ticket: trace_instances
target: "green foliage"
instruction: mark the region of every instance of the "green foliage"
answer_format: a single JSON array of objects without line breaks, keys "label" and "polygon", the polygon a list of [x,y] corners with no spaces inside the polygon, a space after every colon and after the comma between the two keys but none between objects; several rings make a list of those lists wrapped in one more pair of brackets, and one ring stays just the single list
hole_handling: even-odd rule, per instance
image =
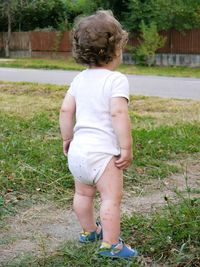
[{"label": "green foliage", "polygon": [[112,10],[114,14],[117,18],[117,19],[122,20],[123,14],[123,12],[126,12],[128,8],[127,3],[127,1],[125,0],[114,0],[110,1],[104,0],[97,0],[95,1],[97,4],[98,8],[108,9]]},{"label": "green foliage", "polygon": [[[24,7],[23,13],[21,16],[21,21],[17,22],[20,24],[20,28],[24,31],[34,30],[36,28],[44,28],[51,27],[55,29],[60,29],[58,28],[62,26],[63,31],[68,29],[67,20],[67,10],[62,0],[54,1],[55,0],[46,1],[38,0],[36,1],[30,1],[28,5]],[[64,30],[63,28],[64,25]]]},{"label": "green foliage", "polygon": [[[63,0],[57,0],[59,1],[51,0],[47,1],[39,0],[15,0],[15,9],[13,13],[12,26],[12,31],[26,31],[33,30],[36,28],[49,28],[60,29],[61,26],[65,30],[69,29],[68,21],[68,17],[70,9],[70,5],[66,6]],[[3,15],[0,20],[1,24],[0,25],[0,31],[5,31],[7,24],[6,13],[1,9]]]},{"label": "green foliage", "polygon": [[16,19],[16,13],[18,10],[18,0],[7,0],[9,1],[0,0],[0,32],[3,29],[8,32],[9,31],[11,30],[11,25],[13,25],[15,23]]},{"label": "green foliage", "polygon": [[149,25],[153,20],[158,26],[158,30],[171,28],[182,29],[200,28],[200,0],[179,0],[175,1],[171,0],[131,0],[127,1],[123,0],[112,0],[114,1],[98,0],[93,1],[87,0],[51,0],[47,1],[39,0],[16,0],[8,1],[0,0],[0,12],[3,16],[0,16],[0,31],[6,31],[8,23],[5,6],[10,8],[12,15],[12,31],[24,31],[33,30],[36,28],[47,28],[51,27],[57,30],[67,30],[72,28],[74,20],[78,15],[88,15],[101,8],[106,9],[111,9],[116,17],[121,20],[127,29],[131,31],[135,30],[139,30],[142,21],[144,21],[145,25]]},{"label": "green foliage", "polygon": [[193,28],[199,28],[200,26],[200,0],[177,0],[179,1],[174,1],[173,8],[174,9],[171,9],[173,15],[172,16],[171,25],[173,26],[170,26],[180,30],[187,30]]},{"label": "green foliage", "polygon": [[174,28],[181,30],[187,29],[196,28],[200,27],[200,0],[180,0],[176,1],[172,0],[130,0],[128,4],[128,11],[124,13],[123,20],[123,24],[131,31],[138,31],[142,21],[147,25],[151,25],[150,24],[153,20],[157,25],[159,30]]},{"label": "green foliage", "polygon": [[110,2],[102,0],[91,1],[89,0],[79,0],[75,1],[71,0],[51,0],[47,1],[39,0],[17,0],[11,1],[12,5],[9,4],[9,1],[0,0],[0,9],[2,16],[0,19],[0,31],[5,31],[7,26],[7,19],[5,10],[5,6],[7,6],[13,11],[12,22],[12,31],[29,31],[37,29],[51,29],[64,31],[72,28],[75,18],[80,15],[88,15],[100,8],[108,9],[112,9],[117,16],[120,17],[121,11],[124,6],[123,0],[117,0]]},{"label": "green foliage", "polygon": [[140,64],[147,65],[149,66],[154,64],[155,62],[155,54],[157,49],[162,47],[163,46],[165,42],[165,38],[159,35],[158,31],[157,30],[157,25],[153,22],[151,22],[149,26],[145,25],[143,20],[141,26],[140,45],[134,50],[133,55],[134,60],[135,58],[136,64]]}]

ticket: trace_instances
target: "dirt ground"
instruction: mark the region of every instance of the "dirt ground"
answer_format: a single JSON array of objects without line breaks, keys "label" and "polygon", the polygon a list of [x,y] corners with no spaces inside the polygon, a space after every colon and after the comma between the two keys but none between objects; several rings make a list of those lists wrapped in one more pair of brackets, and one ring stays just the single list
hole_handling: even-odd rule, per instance
[{"label": "dirt ground", "polygon": [[[44,255],[55,250],[65,242],[68,240],[76,240],[81,230],[74,213],[72,209],[66,209],[58,207],[55,203],[48,202],[46,203],[37,203],[26,209],[21,209],[16,215],[8,216],[6,219],[6,223],[2,230],[0,230],[0,238],[1,242],[0,249],[0,262],[1,266],[8,266],[12,261],[30,254]],[[175,201],[176,199],[176,195],[173,190],[175,188],[184,192],[186,188],[186,176],[188,179],[188,186],[192,189],[200,189],[200,160],[188,159],[178,163],[183,167],[183,172],[180,174],[173,175],[161,181],[152,181],[148,184],[140,187],[140,194],[137,187],[137,195],[133,190],[124,193],[122,208],[122,212],[128,214],[135,212],[149,212],[165,204],[164,196],[167,196]]]}]

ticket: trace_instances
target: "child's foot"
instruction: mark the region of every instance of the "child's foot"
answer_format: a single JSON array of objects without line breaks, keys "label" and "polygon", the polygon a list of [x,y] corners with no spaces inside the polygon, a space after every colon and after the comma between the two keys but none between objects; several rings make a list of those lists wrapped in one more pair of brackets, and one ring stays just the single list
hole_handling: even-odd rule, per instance
[{"label": "child's foot", "polygon": [[83,231],[80,235],[79,238],[79,242],[84,243],[92,242],[94,241],[101,240],[103,238],[103,234],[102,229],[100,222],[96,222],[97,228],[95,231],[91,232],[87,232]]},{"label": "child's foot", "polygon": [[102,243],[100,247],[99,252],[98,252],[100,256],[115,258],[125,258],[136,257],[138,254],[137,250],[133,249],[122,241],[121,239],[118,244],[115,244],[111,245],[107,243],[103,242]]}]

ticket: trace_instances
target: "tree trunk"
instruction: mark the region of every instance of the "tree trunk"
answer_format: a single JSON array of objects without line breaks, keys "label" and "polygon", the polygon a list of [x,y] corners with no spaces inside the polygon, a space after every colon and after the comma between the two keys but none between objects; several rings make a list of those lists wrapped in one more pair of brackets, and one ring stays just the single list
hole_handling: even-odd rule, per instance
[{"label": "tree trunk", "polygon": [[6,38],[5,51],[5,55],[7,58],[10,57],[10,48],[11,32],[11,15],[10,8],[8,8],[7,18],[8,20],[8,29]]}]

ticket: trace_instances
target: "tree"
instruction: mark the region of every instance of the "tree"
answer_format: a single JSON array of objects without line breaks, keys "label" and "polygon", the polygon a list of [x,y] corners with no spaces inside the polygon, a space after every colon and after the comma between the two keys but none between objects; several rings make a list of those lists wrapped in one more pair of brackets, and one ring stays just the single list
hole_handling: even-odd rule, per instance
[{"label": "tree", "polygon": [[110,1],[104,0],[96,0],[96,1],[98,8],[101,8],[108,9],[112,10],[117,19],[122,20],[123,13],[127,12],[128,10],[127,0],[114,0]]},{"label": "tree", "polygon": [[29,31],[37,29],[49,28],[53,30],[57,30],[61,27],[62,28],[66,26],[65,30],[67,30],[67,10],[64,1],[60,0],[54,1],[56,0],[50,0],[46,1],[40,0],[29,0],[29,4],[24,7],[23,12],[21,25],[21,29],[24,31]]},{"label": "tree", "polygon": [[181,30],[186,30],[194,28],[199,28],[200,26],[200,0],[176,0],[174,4],[174,13],[172,10],[173,14],[173,24],[174,28]]},{"label": "tree", "polygon": [[26,31],[45,28],[64,31],[73,27],[74,19],[80,15],[88,15],[101,8],[106,9],[111,9],[116,17],[118,18],[129,31],[139,31],[142,20],[148,27],[153,20],[155,22],[159,30],[174,28],[181,30],[200,27],[200,0],[117,0],[108,1],[106,0],[47,0],[0,0],[0,11],[2,15],[0,18],[0,31],[8,31],[8,37],[11,31]]},{"label": "tree", "polygon": [[158,30],[164,30],[174,28],[181,30],[196,28],[200,27],[200,0],[175,0],[177,1],[171,0],[129,0],[128,5],[128,11],[124,13],[123,20],[123,24],[131,31],[138,31],[139,28],[142,21],[144,21],[145,25],[149,25],[153,20],[157,24]]},{"label": "tree", "polygon": [[99,9],[108,9],[112,10],[115,16],[120,20],[121,20],[122,16],[122,12],[123,12],[127,11],[127,7],[126,0],[114,0],[110,1],[104,0],[97,0],[93,1],[89,0],[64,0],[66,7],[68,11],[68,18],[71,25],[73,25],[74,18],[80,15],[89,15]]},{"label": "tree", "polygon": [[[8,23],[6,12],[6,6],[11,10],[12,18],[12,31],[26,31],[33,30],[37,28],[51,28],[55,30],[59,30],[61,28],[65,28],[66,31],[68,26],[67,24],[69,8],[71,0],[66,1],[62,0],[50,0],[46,1],[42,0],[13,0],[5,1],[1,0],[1,7],[0,5],[2,15],[0,18],[0,31],[7,31]],[[65,2],[69,3],[68,5],[65,5]]]},{"label": "tree", "polygon": [[12,25],[13,22],[15,17],[14,15],[16,10],[17,4],[17,0],[7,0],[3,1],[1,0],[0,3],[0,7],[2,15],[7,21],[7,33],[5,41],[5,56],[8,57],[10,56],[10,48],[9,50],[10,45]]}]

